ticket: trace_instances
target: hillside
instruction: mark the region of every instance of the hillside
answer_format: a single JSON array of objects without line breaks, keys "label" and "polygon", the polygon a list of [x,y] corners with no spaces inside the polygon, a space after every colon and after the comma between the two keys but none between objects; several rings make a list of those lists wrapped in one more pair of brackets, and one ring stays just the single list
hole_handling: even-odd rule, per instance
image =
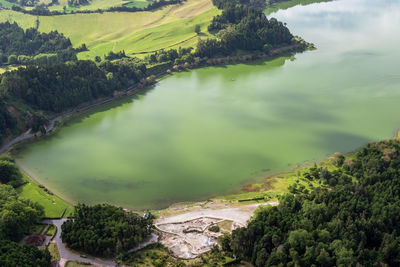
[{"label": "hillside", "polygon": [[[167,6],[156,11],[137,12],[133,13],[127,12],[113,12],[82,14],[75,14],[59,16],[43,16],[39,17],[39,32],[48,32],[56,30],[71,39],[73,46],[77,47],[84,43],[86,44],[89,50],[78,55],[78,59],[92,59],[96,56],[102,57],[110,51],[117,52],[124,49],[128,56],[143,52],[169,48],[173,48],[194,46],[197,42],[197,35],[194,31],[195,25],[201,25],[202,37],[208,37],[207,25],[211,22],[212,18],[220,12],[215,8],[210,0],[189,0],[180,5]],[[10,21],[11,22],[15,21],[23,28],[35,27],[37,17],[35,16],[9,10],[2,10],[0,13],[0,22]]]}]

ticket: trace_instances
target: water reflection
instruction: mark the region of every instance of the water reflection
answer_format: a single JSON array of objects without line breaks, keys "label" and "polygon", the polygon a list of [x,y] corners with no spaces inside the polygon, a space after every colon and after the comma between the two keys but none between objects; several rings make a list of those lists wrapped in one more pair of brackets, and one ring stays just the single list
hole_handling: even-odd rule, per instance
[{"label": "water reflection", "polygon": [[121,102],[84,117],[64,128],[55,137],[30,145],[20,156],[19,162],[48,187],[70,199],[89,203],[108,202],[132,208],[161,208],[178,201],[203,199],[213,195],[229,193],[251,179],[264,177],[266,168],[273,172],[289,169],[288,165],[323,158],[329,153],[350,151],[371,140],[391,137],[400,122],[396,113],[400,99],[400,37],[395,33],[400,27],[400,1],[346,0],[295,7],[272,15],[286,21],[293,32],[316,44],[319,50],[302,53],[290,58],[284,57],[267,62],[221,67],[211,67],[173,75],[160,82],[157,86],[138,99]]}]

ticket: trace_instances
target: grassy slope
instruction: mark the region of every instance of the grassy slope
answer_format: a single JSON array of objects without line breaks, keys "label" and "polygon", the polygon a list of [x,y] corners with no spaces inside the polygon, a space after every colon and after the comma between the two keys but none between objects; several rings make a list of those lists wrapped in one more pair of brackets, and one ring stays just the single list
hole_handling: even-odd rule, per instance
[{"label": "grassy slope", "polygon": [[9,2],[5,0],[0,0],[0,5],[4,8],[10,8],[15,5],[17,5],[17,4]]},{"label": "grassy slope", "polygon": [[[111,7],[121,6],[125,4],[128,4],[129,6],[144,7],[148,5],[149,4],[148,2],[144,0],[140,1],[132,0],[131,1],[127,0],[128,1],[120,0],[92,0],[90,4],[91,5],[84,5],[77,7],[69,7],[68,5],[68,1],[66,0],[59,0],[60,5],[56,5],[49,8],[52,11],[56,10],[59,11],[63,11],[63,7],[66,6],[67,8],[67,12],[74,10],[74,11],[79,10],[90,10],[107,9]],[[44,2],[50,2],[48,1],[41,1]]]},{"label": "grassy slope", "polygon": [[125,6],[130,7],[136,7],[140,8],[147,7],[150,3],[146,1],[131,1],[131,2],[125,5]]},{"label": "grassy slope", "polygon": [[[132,13],[126,12],[100,13],[90,14],[77,14],[58,16],[51,16],[39,17],[40,23],[39,30],[45,32],[56,30],[63,33],[70,38],[75,47],[85,42],[90,50],[79,54],[79,59],[92,59],[96,56],[102,56],[112,50],[116,52],[124,49],[128,55],[132,55],[136,53],[155,50],[172,47],[176,48],[180,46],[184,47],[196,45],[197,40],[197,36],[194,32],[194,26],[200,23],[203,34],[208,36],[207,26],[213,17],[219,12],[212,4],[211,0],[189,0],[181,5],[168,6],[153,12],[138,12]],[[0,12],[0,22],[7,21],[15,21],[24,28],[35,26],[36,17],[7,10],[0,11]]]},{"label": "grassy slope", "polygon": [[[121,6],[125,4],[130,7],[145,7],[150,3],[145,0],[91,0],[89,5],[84,5],[77,7],[69,7],[68,4],[68,0],[58,0],[59,4],[49,7],[49,10],[54,11],[58,11],[62,12],[64,5],[67,9],[66,10],[67,12],[81,10],[90,10],[107,9],[111,7]],[[51,3],[51,0],[40,0],[40,3],[48,4]],[[0,0],[1,1],[6,1],[4,0]]]},{"label": "grassy slope", "polygon": [[44,207],[45,211],[45,217],[51,217],[49,218],[57,217],[61,217],[65,209],[66,211],[64,216],[70,215],[73,211],[73,206],[60,198],[58,196],[49,194],[39,187],[39,185],[30,179],[23,173],[23,179],[27,181],[28,183],[18,188],[17,187],[17,191],[21,197],[37,202]]}]

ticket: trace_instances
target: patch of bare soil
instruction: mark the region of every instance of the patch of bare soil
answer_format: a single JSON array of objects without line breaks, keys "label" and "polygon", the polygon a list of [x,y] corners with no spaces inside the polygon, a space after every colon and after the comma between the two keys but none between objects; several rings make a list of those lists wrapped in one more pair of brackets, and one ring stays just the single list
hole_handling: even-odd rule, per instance
[{"label": "patch of bare soil", "polygon": [[[245,226],[257,208],[261,205],[278,205],[277,201],[263,204],[255,204],[243,206],[221,208],[221,205],[212,205],[216,208],[204,208],[207,204],[191,206],[185,212],[178,214],[164,216],[156,220],[155,226],[161,233],[160,240],[171,252],[175,256],[179,258],[188,259],[194,258],[205,252],[209,251],[213,246],[217,244],[217,238],[225,233],[229,233],[233,230]],[[181,209],[184,209],[182,205]]]}]

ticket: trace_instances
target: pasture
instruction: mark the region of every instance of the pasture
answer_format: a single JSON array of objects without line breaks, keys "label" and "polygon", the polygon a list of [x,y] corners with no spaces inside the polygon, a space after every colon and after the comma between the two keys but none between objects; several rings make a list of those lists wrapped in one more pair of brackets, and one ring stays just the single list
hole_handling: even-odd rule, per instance
[{"label": "pasture", "polygon": [[37,183],[30,179],[23,173],[23,179],[27,181],[27,183],[17,188],[17,193],[18,191],[20,197],[28,199],[38,203],[44,207],[45,213],[45,217],[52,218],[60,218],[64,213],[64,217],[65,217],[73,213],[73,206],[63,200],[55,194],[50,193],[45,191],[43,187],[42,189]]},{"label": "pasture", "polygon": [[[209,36],[207,29],[208,25],[214,16],[220,12],[212,5],[211,0],[190,0],[180,5],[167,6],[161,9],[150,12],[113,12],[86,14],[71,14],[59,16],[46,16],[38,17],[39,21],[39,31],[46,32],[57,30],[70,38],[74,46],[77,47],[85,43],[90,50],[79,54],[79,59],[92,59],[96,56],[102,57],[110,51],[117,52],[123,50],[129,55],[162,49],[194,46],[197,42],[198,37],[194,30],[195,25],[201,25],[201,38]],[[35,27],[37,17],[16,12],[9,10],[2,10],[0,13],[0,22],[8,21],[13,22],[17,22],[22,28]]]}]

